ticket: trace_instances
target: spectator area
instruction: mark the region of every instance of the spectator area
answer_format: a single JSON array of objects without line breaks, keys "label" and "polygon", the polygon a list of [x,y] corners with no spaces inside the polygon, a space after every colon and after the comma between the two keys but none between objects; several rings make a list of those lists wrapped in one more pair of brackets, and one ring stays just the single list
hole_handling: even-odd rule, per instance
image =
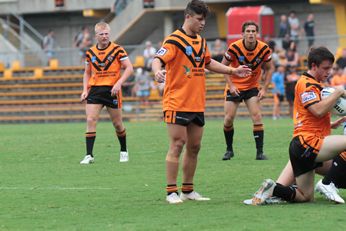
[{"label": "spectator area", "polygon": [[[82,88],[83,68],[79,66],[73,67],[59,67],[51,68],[49,67],[41,68],[42,72],[40,76],[35,75],[36,68],[19,68],[12,71],[12,76],[8,77],[0,76],[0,123],[31,122],[54,122],[77,121],[84,121],[85,117],[84,104],[80,102],[80,96]],[[151,94],[147,104],[141,104],[138,97],[124,97],[123,101],[124,121],[161,121],[162,113],[161,97],[157,94]],[[224,79],[223,75],[207,73],[207,102],[206,117],[213,118],[223,118],[224,115],[223,108]],[[273,99],[271,93],[268,93],[268,97],[262,101],[263,116],[271,116]],[[248,116],[247,108],[242,103],[238,111],[238,116]],[[101,114],[101,120],[108,120],[108,115],[105,109]],[[283,115],[288,115],[287,105],[285,102],[284,107]]]}]

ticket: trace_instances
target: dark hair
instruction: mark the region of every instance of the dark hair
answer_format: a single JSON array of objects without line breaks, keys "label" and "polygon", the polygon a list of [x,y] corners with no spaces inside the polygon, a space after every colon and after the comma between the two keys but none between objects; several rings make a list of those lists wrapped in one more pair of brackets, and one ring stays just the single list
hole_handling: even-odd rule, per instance
[{"label": "dark hair", "polygon": [[247,21],[243,23],[242,26],[242,32],[245,32],[246,28],[247,27],[251,25],[255,26],[256,28],[256,32],[260,31],[259,30],[259,28],[257,24],[253,21]]},{"label": "dark hair", "polygon": [[209,11],[209,9],[206,3],[200,0],[193,0],[189,2],[185,10],[184,14],[187,15],[187,14],[192,15],[192,16],[196,14],[200,15],[204,15],[202,16],[205,17],[208,15]]},{"label": "dark hair", "polygon": [[331,62],[332,63],[334,63],[335,59],[334,55],[325,47],[318,47],[316,48],[311,48],[311,49],[308,55],[308,69],[310,69],[312,68],[312,64],[315,63],[315,65],[319,66],[323,61],[327,60]]}]

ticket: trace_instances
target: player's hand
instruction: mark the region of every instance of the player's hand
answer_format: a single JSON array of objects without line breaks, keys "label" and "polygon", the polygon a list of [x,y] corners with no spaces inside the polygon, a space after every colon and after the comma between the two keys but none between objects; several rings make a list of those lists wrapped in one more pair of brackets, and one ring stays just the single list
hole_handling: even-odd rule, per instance
[{"label": "player's hand", "polygon": [[245,77],[249,76],[252,72],[252,70],[248,67],[246,65],[243,65],[239,66],[233,70],[233,73],[238,76],[241,77]]},{"label": "player's hand", "polygon": [[230,94],[233,96],[239,96],[240,92],[238,89],[237,87],[236,89],[236,87],[232,85],[232,86],[229,87]]},{"label": "player's hand", "polygon": [[345,87],[340,85],[338,86],[334,86],[335,92],[337,92],[341,95],[339,96],[342,97],[346,98],[346,92],[344,88]]},{"label": "player's hand", "polygon": [[156,72],[154,77],[157,82],[160,83],[164,83],[165,81],[166,74],[166,70],[161,70]]},{"label": "player's hand", "polygon": [[346,122],[346,116],[342,116],[344,117],[341,117],[335,121],[331,123],[331,128],[334,129],[338,128],[339,126],[345,122]]},{"label": "player's hand", "polygon": [[86,101],[87,95],[88,97],[88,92],[87,91],[83,91],[80,98],[80,99],[82,103],[85,99]]},{"label": "player's hand", "polygon": [[111,92],[111,96],[117,96],[117,95],[121,89],[121,86],[118,82],[112,87]]},{"label": "player's hand", "polygon": [[263,88],[259,91],[258,96],[259,100],[261,100],[265,97],[266,93],[266,90]]}]

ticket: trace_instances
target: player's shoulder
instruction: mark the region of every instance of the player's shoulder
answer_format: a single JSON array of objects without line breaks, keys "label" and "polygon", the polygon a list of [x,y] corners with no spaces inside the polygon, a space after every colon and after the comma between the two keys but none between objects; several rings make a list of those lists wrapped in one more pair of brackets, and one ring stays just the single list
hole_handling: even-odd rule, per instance
[{"label": "player's shoulder", "polygon": [[260,40],[257,40],[257,48],[262,49],[262,48],[266,49],[270,49],[267,43]]}]

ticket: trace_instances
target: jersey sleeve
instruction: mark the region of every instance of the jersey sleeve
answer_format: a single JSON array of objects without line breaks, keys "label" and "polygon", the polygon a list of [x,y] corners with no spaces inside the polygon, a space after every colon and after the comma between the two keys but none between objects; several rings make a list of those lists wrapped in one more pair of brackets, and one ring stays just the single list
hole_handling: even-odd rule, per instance
[{"label": "jersey sleeve", "polygon": [[123,47],[120,47],[118,51],[116,52],[120,52],[119,53],[118,57],[120,62],[121,61],[128,59],[128,57],[127,53]]},{"label": "jersey sleeve", "polygon": [[165,64],[169,62],[175,58],[176,56],[176,46],[172,44],[167,43],[165,42],[161,48],[156,52],[155,58],[158,58]]},{"label": "jersey sleeve", "polygon": [[224,55],[225,59],[229,61],[230,63],[233,59],[234,61],[234,51],[233,51],[231,46],[230,45]]},{"label": "jersey sleeve", "polygon": [[208,65],[211,61],[211,54],[209,49],[207,45],[205,47],[206,51],[205,49],[205,64]]},{"label": "jersey sleeve", "polygon": [[319,102],[321,100],[319,88],[314,85],[304,84],[300,84],[297,88],[297,89],[299,96],[300,103],[302,104],[304,108],[307,108],[314,104]]},{"label": "jersey sleeve", "polygon": [[263,60],[264,62],[268,62],[271,61],[272,57],[272,52],[270,48],[268,46],[264,52],[264,56]]}]

